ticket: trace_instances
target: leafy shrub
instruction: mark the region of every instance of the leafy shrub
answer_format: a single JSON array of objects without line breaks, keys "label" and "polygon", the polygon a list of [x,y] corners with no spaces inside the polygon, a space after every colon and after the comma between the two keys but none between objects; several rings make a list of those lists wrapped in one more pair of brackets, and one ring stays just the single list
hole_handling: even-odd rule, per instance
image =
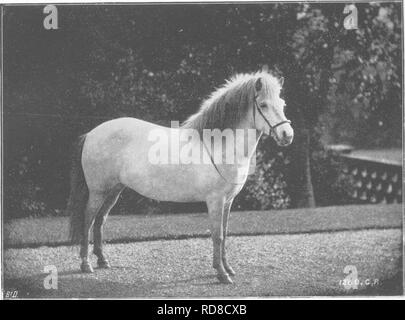
[{"label": "leafy shrub", "polygon": [[13,169],[9,171],[7,176],[5,179],[7,183],[7,188],[4,194],[5,199],[5,207],[8,214],[4,216],[6,219],[12,216],[16,218],[31,216],[44,216],[48,214],[48,209],[44,202],[41,199],[41,188],[38,183],[34,182],[29,176],[28,174],[30,170],[29,166],[30,162],[27,156],[25,156],[17,163]]},{"label": "leafy shrub", "polygon": [[312,180],[316,201],[318,206],[338,205],[351,204],[353,201],[350,196],[354,189],[354,182],[351,176],[344,173],[344,163],[341,157],[335,152],[323,148],[313,152],[312,155],[311,167],[312,173]]},{"label": "leafy shrub", "polygon": [[260,149],[257,149],[256,154],[256,165],[255,172],[249,176],[245,186],[241,192],[236,198],[233,208],[240,210],[248,210],[283,209],[288,207],[291,199],[287,193],[286,187],[287,187],[284,177],[283,172],[285,169],[286,160],[284,156],[281,152],[277,153],[274,157],[266,157],[265,153]]}]

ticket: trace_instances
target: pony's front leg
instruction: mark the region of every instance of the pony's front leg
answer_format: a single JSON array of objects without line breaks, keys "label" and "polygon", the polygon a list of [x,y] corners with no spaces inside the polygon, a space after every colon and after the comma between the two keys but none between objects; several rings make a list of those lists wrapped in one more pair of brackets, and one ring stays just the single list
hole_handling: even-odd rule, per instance
[{"label": "pony's front leg", "polygon": [[222,252],[222,259],[224,267],[228,274],[232,276],[235,275],[235,272],[229,264],[228,265],[226,254],[226,244],[225,246],[227,234],[228,222],[230,211],[233,200],[234,199],[231,200],[226,202],[224,207],[223,218],[223,231]]},{"label": "pony's front leg", "polygon": [[208,211],[211,222],[211,233],[213,244],[213,266],[217,271],[217,276],[220,282],[225,283],[233,283],[231,279],[225,269],[223,264],[222,253],[223,231],[223,216],[224,202],[224,198],[219,198],[215,197],[217,198],[208,199],[207,202]]}]

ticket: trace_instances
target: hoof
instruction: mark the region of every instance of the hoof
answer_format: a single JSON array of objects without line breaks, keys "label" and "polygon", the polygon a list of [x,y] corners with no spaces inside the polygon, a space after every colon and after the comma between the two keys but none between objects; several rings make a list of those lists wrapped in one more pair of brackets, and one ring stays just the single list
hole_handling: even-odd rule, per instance
[{"label": "hoof", "polygon": [[94,271],[91,265],[87,262],[83,262],[81,265],[81,272],[86,273],[93,273]]},{"label": "hoof", "polygon": [[104,259],[98,259],[97,263],[98,267],[99,268],[106,269],[111,268],[111,266],[108,260]]},{"label": "hoof", "polygon": [[233,282],[231,278],[230,278],[228,274],[217,274],[217,277],[220,282],[220,283],[227,284],[233,284]]},{"label": "hoof", "polygon": [[225,269],[230,276],[234,276],[235,274],[235,270],[234,272],[233,268],[228,265],[229,266],[225,266],[224,265]]}]

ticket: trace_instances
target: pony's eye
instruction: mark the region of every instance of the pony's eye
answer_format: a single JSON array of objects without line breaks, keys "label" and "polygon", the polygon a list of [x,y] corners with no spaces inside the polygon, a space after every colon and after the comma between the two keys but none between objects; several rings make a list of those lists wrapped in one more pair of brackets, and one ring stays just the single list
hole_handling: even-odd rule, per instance
[{"label": "pony's eye", "polygon": [[267,108],[267,104],[266,103],[262,103],[261,105],[260,103],[260,108],[262,109]]}]

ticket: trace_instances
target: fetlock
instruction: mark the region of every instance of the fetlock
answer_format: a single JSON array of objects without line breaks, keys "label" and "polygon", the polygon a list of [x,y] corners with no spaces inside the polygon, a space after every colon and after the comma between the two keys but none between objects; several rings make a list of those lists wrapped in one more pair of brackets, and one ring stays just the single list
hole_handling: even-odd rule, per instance
[{"label": "fetlock", "polygon": [[86,260],[85,260],[83,261],[82,262],[81,267],[81,271],[84,273],[93,273],[94,271],[90,263]]}]

